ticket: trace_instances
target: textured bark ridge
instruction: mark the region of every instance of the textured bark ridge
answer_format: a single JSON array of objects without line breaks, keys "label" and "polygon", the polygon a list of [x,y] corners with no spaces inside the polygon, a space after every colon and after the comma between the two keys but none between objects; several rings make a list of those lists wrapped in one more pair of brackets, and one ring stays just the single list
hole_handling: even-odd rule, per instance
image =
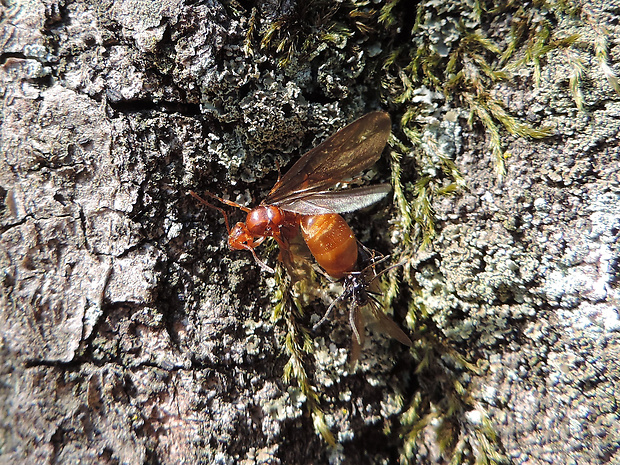
[{"label": "textured bark ridge", "polygon": [[[246,11],[236,3],[165,1],[41,2],[33,0],[0,5],[0,80],[2,89],[0,152],[0,463],[357,463],[393,463],[402,453],[422,463],[441,463],[442,450],[430,416],[415,453],[404,452],[400,415],[426,385],[415,373],[420,359],[396,342],[373,335],[355,374],[347,371],[348,334],[345,315],[315,333],[312,373],[327,421],[339,444],[333,449],[315,431],[303,394],[284,380],[283,327],[270,321],[275,282],[257,267],[248,253],[227,251],[222,217],[197,205],[186,191],[203,189],[247,203],[258,202],[276,180],[275,161],[286,164],[348,122],[379,105],[369,77],[382,67],[372,60],[382,43],[346,46],[326,39],[321,60],[292,56],[289,65],[281,68],[268,47],[248,53],[248,42],[256,41],[253,19],[295,18],[296,2],[270,2]],[[456,374],[472,409],[461,417],[462,437],[487,422],[497,435],[496,449],[515,463],[618,463],[620,364],[618,267],[620,219],[620,98],[597,63],[601,50],[584,47],[579,60],[593,72],[580,81],[585,110],[579,111],[570,91],[573,68],[561,50],[545,55],[538,86],[531,66],[523,66],[523,78],[496,85],[493,95],[519,120],[553,128],[554,136],[541,141],[505,136],[507,174],[500,185],[481,127],[468,127],[466,118],[442,119],[434,125],[434,139],[450,147],[468,189],[433,200],[437,237],[415,260],[416,292],[443,343],[477,364],[479,371]],[[582,7],[608,35],[608,64],[619,73],[620,36],[613,2],[592,2]],[[383,223],[370,230],[370,214],[359,214],[353,221],[360,239],[388,245],[388,221],[396,209],[384,204]],[[572,20],[555,26],[595,44],[597,31]],[[486,27],[498,40],[507,35],[506,18]],[[413,295],[404,291],[394,308],[401,320]],[[308,307],[319,315],[326,304],[308,297]],[[387,163],[378,164],[379,177],[389,179]],[[404,159],[402,178],[415,179],[408,166]],[[419,91],[421,105],[436,98]]]}]

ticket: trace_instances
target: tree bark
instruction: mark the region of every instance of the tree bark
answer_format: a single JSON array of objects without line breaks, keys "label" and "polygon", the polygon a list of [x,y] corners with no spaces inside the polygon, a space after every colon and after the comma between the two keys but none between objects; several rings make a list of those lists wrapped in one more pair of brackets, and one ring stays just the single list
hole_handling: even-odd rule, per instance
[{"label": "tree bark", "polygon": [[[366,346],[356,373],[347,372],[349,329],[343,315],[314,335],[314,352],[307,367],[338,446],[330,447],[315,430],[304,394],[284,379],[286,325],[271,322],[276,284],[245,252],[226,249],[226,230],[218,212],[202,208],[186,192],[203,190],[256,205],[277,179],[276,161],[284,166],[365,111],[376,109],[377,90],[368,87],[372,53],[360,62],[333,54],[328,62],[278,67],[277,56],[259,47],[245,51],[252,36],[252,14],[266,23],[295,12],[299,5],[269,3],[246,11],[237,3],[157,1],[51,3],[35,0],[2,6],[0,73],[3,93],[0,150],[0,260],[2,275],[0,290],[0,463],[365,463],[394,463],[405,448],[400,416],[430,384],[417,374],[421,353],[376,335]],[[535,85],[533,66],[523,66],[522,82],[497,84],[492,91],[510,112],[525,121],[554,127],[555,136],[539,141],[505,135],[508,173],[499,184],[482,127],[442,121],[440,133],[449,139],[468,189],[433,201],[438,236],[406,266],[419,286],[395,299],[394,318],[400,321],[415,298],[424,304],[446,357],[457,352],[477,366],[477,370],[445,369],[466,388],[458,438],[487,426],[497,434],[496,450],[515,463],[616,463],[620,461],[617,405],[619,378],[618,261],[620,225],[620,98],[600,65],[600,49],[583,46],[578,60],[587,70],[581,82],[585,110],[579,111],[570,90],[571,62],[561,50],[544,55],[540,82]],[[593,2],[582,5],[582,15],[555,25],[567,35],[579,32],[585,44],[596,44],[597,34],[608,32],[609,65],[617,74],[620,31],[612,4]],[[370,211],[385,227],[351,216],[363,243],[389,244],[387,223],[395,208],[385,205]],[[439,463],[446,455],[430,421],[413,456],[421,463]],[[307,309],[319,314],[325,307],[308,290]],[[501,16],[487,28],[499,36],[506,27]],[[383,180],[390,176],[384,161],[377,169]],[[438,406],[443,393],[426,391]]]}]

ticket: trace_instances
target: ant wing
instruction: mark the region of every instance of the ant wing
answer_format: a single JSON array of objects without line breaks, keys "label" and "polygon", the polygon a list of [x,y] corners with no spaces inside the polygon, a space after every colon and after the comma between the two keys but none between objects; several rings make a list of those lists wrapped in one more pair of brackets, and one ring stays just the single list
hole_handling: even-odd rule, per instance
[{"label": "ant wing", "polygon": [[391,129],[391,121],[389,115],[384,112],[372,112],[360,118],[337,132],[313,149],[304,154],[275,185],[262,203],[266,205],[273,205],[284,204],[291,198],[299,198],[304,195],[326,190],[342,180],[353,176],[373,165],[380,156],[388,140]]},{"label": "ant wing", "polygon": [[360,307],[354,304],[353,303],[349,310],[350,313],[349,318],[352,331],[352,337],[350,355],[349,361],[350,365],[350,370],[353,371],[360,357],[365,338],[365,329],[364,318]]},{"label": "ant wing", "polygon": [[376,329],[385,334],[397,340],[403,344],[410,347],[413,345],[411,340],[399,326],[387,315],[383,311],[376,302],[371,301],[369,306],[373,316],[376,321]]},{"label": "ant wing", "polygon": [[390,192],[391,187],[388,183],[358,188],[335,191],[321,191],[288,198],[283,201],[274,204],[285,210],[304,215],[314,215],[330,213],[344,213],[360,209],[376,203],[384,197]]}]

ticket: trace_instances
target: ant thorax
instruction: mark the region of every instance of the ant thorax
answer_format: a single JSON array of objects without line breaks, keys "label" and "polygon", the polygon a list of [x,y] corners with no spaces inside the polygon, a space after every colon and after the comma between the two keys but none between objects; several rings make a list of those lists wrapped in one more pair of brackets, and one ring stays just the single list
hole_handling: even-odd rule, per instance
[{"label": "ant thorax", "polygon": [[261,236],[266,235],[271,236],[278,233],[285,220],[285,214],[281,209],[275,206],[269,206],[261,205],[251,210],[248,214],[246,220],[248,231],[257,236]]}]

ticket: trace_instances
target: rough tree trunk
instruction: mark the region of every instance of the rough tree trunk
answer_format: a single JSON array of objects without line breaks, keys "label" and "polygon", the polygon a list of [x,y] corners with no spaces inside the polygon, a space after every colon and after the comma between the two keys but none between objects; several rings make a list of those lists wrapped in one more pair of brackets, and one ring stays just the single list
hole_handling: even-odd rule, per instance
[{"label": "rough tree trunk", "polygon": [[[315,352],[307,366],[338,446],[332,449],[316,431],[295,382],[284,382],[286,325],[270,321],[275,283],[246,253],[227,251],[222,216],[197,204],[186,192],[206,190],[245,202],[257,202],[276,181],[275,159],[285,165],[355,117],[381,106],[368,75],[381,72],[372,51],[388,44],[362,43],[360,55],[345,56],[349,49],[327,41],[328,54],[279,67],[275,53],[257,46],[267,26],[280,17],[294,18],[301,5],[268,3],[252,11],[234,2],[139,1],[58,3],[33,0],[2,5],[1,41],[2,122],[0,140],[0,336],[0,463],[328,463],[394,463],[404,449],[400,416],[419,394],[441,407],[442,390],[429,394],[427,381],[418,377],[419,353],[378,336],[366,345],[358,371],[349,375],[346,362],[349,333],[344,315],[314,334]],[[465,112],[449,128],[456,161],[468,188],[433,200],[437,237],[411,264],[416,298],[427,309],[446,354],[459,353],[479,368],[452,373],[466,389],[456,438],[471,436],[469,462],[482,445],[481,425],[498,433],[493,448],[515,463],[620,463],[618,393],[620,370],[618,264],[620,217],[620,99],[603,72],[594,46],[545,54],[538,87],[529,64],[521,79],[496,84],[494,94],[517,119],[554,128],[554,137],[537,141],[505,135],[508,173],[499,184],[482,125],[468,126]],[[554,27],[581,35],[585,44],[596,44],[597,33],[608,32],[608,63],[618,73],[620,5],[585,3],[579,15]],[[373,222],[350,216],[363,242],[385,246],[395,207],[386,203],[372,211]],[[422,463],[440,463],[441,450],[431,414],[412,456]],[[580,53],[584,110],[579,112],[571,91],[569,53]],[[501,16],[484,30],[498,42],[508,36],[508,18]],[[394,306],[400,323],[415,292],[405,290]],[[382,180],[390,177],[385,161],[377,169]],[[402,178],[416,179],[407,167],[404,163]],[[322,312],[321,302],[307,307]]]}]

